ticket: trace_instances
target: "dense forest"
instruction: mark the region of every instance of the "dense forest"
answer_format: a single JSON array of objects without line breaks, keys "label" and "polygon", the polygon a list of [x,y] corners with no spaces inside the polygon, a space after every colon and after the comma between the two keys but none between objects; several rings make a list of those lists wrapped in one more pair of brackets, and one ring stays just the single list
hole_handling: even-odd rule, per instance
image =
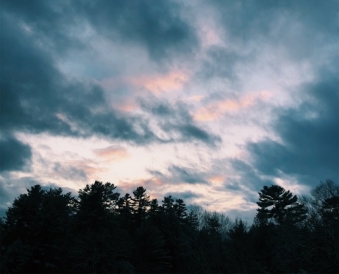
[{"label": "dense forest", "polygon": [[240,219],[233,221],[222,214],[204,211],[200,206],[186,206],[183,200],[166,197],[160,202],[151,199],[143,187],[139,187],[131,194],[120,195],[113,184],[97,182],[80,190],[77,198],[68,193],[63,193],[61,188],[46,189],[39,185],[35,185],[19,196],[8,209],[5,217],[1,221],[1,273],[8,273],[248,273],[337,273],[339,269],[339,186],[327,179],[312,190],[310,196],[299,198],[278,185],[266,186],[259,192],[257,213],[252,225],[248,225]]}]

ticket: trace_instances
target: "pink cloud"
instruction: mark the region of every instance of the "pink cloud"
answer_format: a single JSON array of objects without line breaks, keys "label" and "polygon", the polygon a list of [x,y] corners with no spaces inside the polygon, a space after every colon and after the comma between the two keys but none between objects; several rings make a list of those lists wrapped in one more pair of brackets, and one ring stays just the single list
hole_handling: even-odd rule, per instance
[{"label": "pink cloud", "polygon": [[129,158],[129,155],[125,148],[121,147],[111,146],[101,149],[98,149],[94,150],[94,152],[97,156],[106,160],[113,161],[118,161],[124,159]]},{"label": "pink cloud", "polygon": [[196,95],[188,97],[189,102],[190,101],[194,101],[198,102],[202,100],[204,97],[203,95]]},{"label": "pink cloud", "polygon": [[212,182],[213,183],[223,183],[225,179],[225,177],[221,175],[215,175],[217,176],[213,176],[209,178],[208,177],[208,181]]},{"label": "pink cloud", "polygon": [[228,112],[233,112],[241,110],[252,106],[261,101],[266,100],[271,97],[271,92],[267,91],[258,92],[245,95],[237,99],[228,99],[221,101],[211,103],[206,106],[199,109],[193,114],[194,119],[198,121],[208,121],[215,120],[219,118],[224,114]]},{"label": "pink cloud", "polygon": [[158,93],[175,90],[182,88],[184,84],[188,81],[189,77],[188,73],[180,70],[175,70],[163,75],[158,74],[154,75],[144,75],[133,77],[128,77],[116,78],[118,77],[107,78],[100,81],[101,86],[107,89],[114,89],[123,86],[127,85],[131,85],[137,88],[142,88],[150,91],[154,93]]},{"label": "pink cloud", "polygon": [[153,93],[159,93],[168,91],[177,90],[183,87],[183,86],[188,80],[188,74],[182,71],[173,71],[165,75],[148,76],[144,76],[133,78],[130,79],[130,81],[134,86],[139,87],[145,88]]}]

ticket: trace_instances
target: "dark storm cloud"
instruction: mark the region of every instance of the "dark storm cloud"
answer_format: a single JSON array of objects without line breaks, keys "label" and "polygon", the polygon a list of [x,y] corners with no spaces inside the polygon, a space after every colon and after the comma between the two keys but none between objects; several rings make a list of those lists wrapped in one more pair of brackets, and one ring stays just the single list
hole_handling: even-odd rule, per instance
[{"label": "dark storm cloud", "polygon": [[[337,0],[331,0],[320,2],[316,0],[307,0],[295,1],[291,0],[285,1],[272,1],[266,0],[262,1],[254,0],[245,0],[223,1],[217,0],[211,2],[217,9],[220,12],[224,25],[229,33],[236,38],[249,43],[254,40],[259,41],[263,38],[270,38],[277,35],[277,38],[283,39],[291,35],[298,39],[298,31],[293,33],[289,32],[291,25],[288,23],[293,22],[300,24],[305,28],[302,36],[292,44],[299,50],[302,48],[295,43],[304,40],[311,40],[316,35],[320,34],[327,37],[332,40],[337,40],[336,36],[338,24],[337,19],[337,14],[338,4]],[[273,30],[274,27],[283,27],[277,30],[283,31],[276,34]],[[278,24],[282,16],[286,21],[281,21],[285,24]],[[329,42],[328,40],[322,42]]]},{"label": "dark storm cloud", "polygon": [[[70,11],[65,8],[66,3],[62,2],[54,5],[51,1],[42,2],[34,1],[28,6],[20,1],[4,2],[5,9],[1,14],[2,36],[1,59],[1,102],[0,111],[1,127],[7,131],[20,130],[26,130],[33,133],[48,132],[52,134],[88,137],[95,134],[111,138],[129,141],[133,143],[142,144],[153,142],[184,142],[196,140],[211,144],[221,140],[194,124],[187,111],[181,111],[185,117],[181,116],[174,123],[167,121],[161,121],[160,125],[162,129],[178,133],[181,137],[177,139],[163,140],[159,138],[149,129],[147,119],[139,117],[128,117],[111,110],[107,104],[103,89],[94,84],[67,79],[55,66],[56,61],[50,53],[49,43],[42,39],[44,35],[52,39],[56,39],[51,33],[55,31],[62,35],[62,27],[64,23],[74,21],[63,21],[60,16],[67,17]],[[144,8],[151,3],[146,1],[144,6],[132,3],[122,4],[122,2],[107,2],[107,10],[102,10],[102,19],[92,13],[94,22],[100,27],[104,22],[99,20],[108,20],[110,10],[115,13],[123,10],[127,15],[117,15],[117,19],[110,20],[127,21],[121,25],[113,27],[119,28],[126,24],[128,29],[134,26],[136,30],[131,30],[126,37],[132,36],[140,32],[140,36],[145,35],[149,31],[138,29],[142,27],[148,28],[149,22],[160,36],[155,38],[154,46],[151,37],[144,38],[146,43],[157,52],[165,52],[165,39],[170,47],[182,43],[187,29],[181,34],[179,25],[183,23],[173,14],[176,10],[175,4],[166,4],[167,9],[163,10],[156,5],[149,10]],[[99,2],[86,3],[81,11],[85,12],[88,4],[98,12],[105,7]],[[136,21],[130,22],[134,13],[140,14]],[[159,22],[155,22],[157,13],[165,13],[160,17]],[[33,32],[24,28],[21,23],[33,28]],[[41,39],[37,39],[36,31]],[[89,10],[87,16],[90,16]]]},{"label": "dark storm cloud", "polygon": [[155,60],[159,60],[169,56],[174,53],[177,54],[190,54],[197,42],[197,40],[194,34],[194,30],[181,16],[181,9],[183,8],[178,2],[172,1],[155,1],[151,0],[139,1],[128,0],[126,1],[82,1],[78,8],[97,31],[102,34],[109,37],[113,40],[120,39],[126,42],[134,43],[139,46],[141,45],[147,48],[150,56]]},{"label": "dark storm cloud", "polygon": [[150,0],[140,1],[127,0],[127,1],[52,1],[53,0],[39,1],[34,0],[32,1],[2,1],[3,7],[10,13],[14,15],[20,20],[24,21],[28,26],[32,27],[38,36],[46,42],[57,52],[62,51],[70,47],[88,47],[83,43],[73,38],[75,32],[79,32],[83,31],[82,26],[88,23],[99,34],[104,36],[115,42],[119,41],[125,43],[129,43],[146,48],[150,56],[157,61],[178,53],[190,54],[197,42],[193,28],[181,17],[181,5],[174,1],[154,1]]},{"label": "dark storm cloud", "polygon": [[[1,60],[1,106],[0,110],[1,128],[8,130],[25,130],[36,133],[43,132],[48,132],[59,135],[86,136],[97,134],[113,138],[142,143],[157,139],[147,128],[146,124],[141,119],[123,117],[109,109],[105,101],[104,92],[99,86],[68,80],[54,67],[52,59],[39,47],[34,45],[32,40],[19,29],[5,21],[2,35]],[[138,125],[142,130],[141,134],[137,132],[133,124],[138,121]]]},{"label": "dark storm cloud", "polygon": [[170,135],[173,133],[180,136],[178,137],[168,137],[170,138],[164,142],[169,141],[188,142],[196,140],[200,141],[204,143],[213,147],[221,143],[221,137],[212,133],[211,133],[197,125],[188,111],[188,106],[178,103],[174,106],[167,102],[154,99],[144,100],[140,101],[141,107],[146,111],[151,113],[157,118],[160,128]]},{"label": "dark storm cloud", "polygon": [[194,185],[197,184],[209,184],[209,182],[205,179],[205,175],[202,173],[198,172],[194,169],[192,168],[182,167],[174,165],[172,165],[167,168],[169,175],[163,174],[162,172],[154,170],[148,170],[149,173],[155,177],[160,179],[162,181],[167,183],[178,184],[185,183]]},{"label": "dark storm cloud", "polygon": [[0,138],[0,172],[9,171],[14,171],[23,170],[26,165],[30,162],[32,153],[31,152],[31,148],[27,145],[18,140],[12,136],[4,136]]},{"label": "dark storm cloud", "polygon": [[280,176],[284,174],[295,176],[303,183],[311,186],[316,184],[321,180],[328,178],[338,181],[339,177],[338,171],[339,167],[339,85],[338,74],[333,72],[324,71],[316,83],[310,84],[303,87],[308,97],[298,108],[290,109],[277,110],[278,117],[274,123],[273,128],[282,141],[282,144],[269,139],[255,143],[252,142],[247,144],[247,148],[252,155],[254,167],[264,174],[275,176]]},{"label": "dark storm cloud", "polygon": [[88,47],[80,41],[74,38],[74,34],[70,31],[79,21],[83,24],[75,14],[76,8],[68,1],[56,1],[48,0],[44,1],[34,0],[27,1],[15,0],[5,0],[1,2],[3,10],[3,15],[12,18],[15,23],[26,27],[30,30],[30,34],[39,42],[43,44],[54,52],[62,54],[71,47],[83,48]]}]

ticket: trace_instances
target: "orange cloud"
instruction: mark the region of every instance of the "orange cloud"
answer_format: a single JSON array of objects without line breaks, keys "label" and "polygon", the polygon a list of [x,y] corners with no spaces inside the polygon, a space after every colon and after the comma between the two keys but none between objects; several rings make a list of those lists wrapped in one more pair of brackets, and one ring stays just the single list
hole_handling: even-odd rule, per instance
[{"label": "orange cloud", "polygon": [[98,157],[103,158],[106,160],[113,161],[118,161],[129,157],[129,155],[125,148],[112,146],[110,146],[102,149],[98,149],[94,150],[94,152]]},{"label": "orange cloud", "polygon": [[136,110],[137,108],[138,110],[138,106],[136,102],[124,102],[126,103],[122,103],[115,105],[113,106],[121,111],[126,112],[131,112]]},{"label": "orange cloud", "polygon": [[198,121],[209,121],[217,119],[225,113],[229,112],[236,111],[249,107],[255,104],[259,101],[266,100],[271,96],[271,92],[267,91],[261,91],[261,92],[249,94],[246,95],[237,99],[228,99],[223,101],[215,102],[210,104],[205,107],[198,109],[196,113],[193,114],[194,119]]},{"label": "orange cloud", "polygon": [[154,93],[167,92],[165,91],[176,90],[182,88],[185,83],[187,82],[188,78],[188,74],[181,71],[173,71],[166,75],[158,76],[144,76],[130,79],[130,82],[135,86],[144,88]]},{"label": "orange cloud", "polygon": [[164,75],[158,75],[160,74],[152,75],[147,75],[132,77],[114,77],[103,79],[98,83],[104,88],[107,89],[113,89],[128,85],[132,85],[137,88],[142,88],[150,91],[157,94],[158,93],[170,91],[177,90],[183,87],[185,83],[189,80],[189,76],[187,72],[178,70],[176,70]]},{"label": "orange cloud", "polygon": [[200,101],[205,97],[202,95],[193,95],[195,96],[191,96],[187,99],[189,100],[194,101]]},{"label": "orange cloud", "polygon": [[225,176],[213,176],[212,178],[211,176],[208,180],[213,183],[223,183],[225,178],[223,177]]}]

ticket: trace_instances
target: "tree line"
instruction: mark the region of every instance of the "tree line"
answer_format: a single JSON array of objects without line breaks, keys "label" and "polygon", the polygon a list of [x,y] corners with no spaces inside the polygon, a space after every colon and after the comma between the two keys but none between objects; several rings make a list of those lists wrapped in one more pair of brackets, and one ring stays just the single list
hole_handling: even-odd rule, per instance
[{"label": "tree line", "polygon": [[239,218],[232,222],[226,215],[204,211],[200,206],[187,206],[183,200],[167,196],[160,202],[156,199],[151,199],[144,188],[140,186],[130,194],[121,195],[114,184],[97,181],[80,190],[77,198],[59,188],[45,189],[39,185],[35,185],[19,196],[8,209],[4,218],[0,218],[1,244],[1,273],[337,273],[339,269],[339,186],[330,180],[321,183],[311,191],[311,196],[299,198],[278,185],[266,186],[259,192],[258,209],[252,225],[248,225]]}]

